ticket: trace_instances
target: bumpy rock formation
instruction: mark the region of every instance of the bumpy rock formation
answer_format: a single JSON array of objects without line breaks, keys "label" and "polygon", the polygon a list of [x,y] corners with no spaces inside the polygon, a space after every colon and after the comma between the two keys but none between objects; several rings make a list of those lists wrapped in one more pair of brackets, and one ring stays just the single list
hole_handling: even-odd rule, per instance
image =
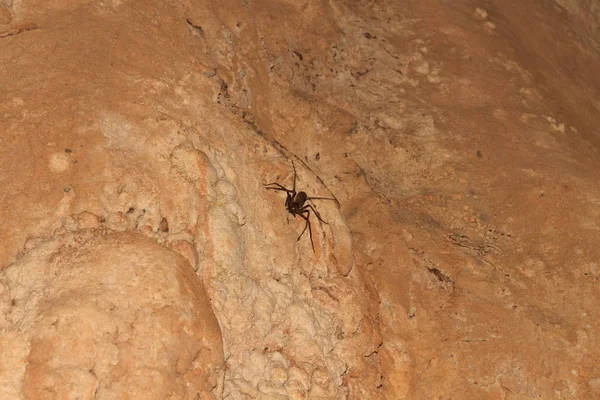
[{"label": "bumpy rock formation", "polygon": [[83,229],[76,234],[63,235],[36,247],[3,272],[3,327],[8,326],[2,341],[2,377],[0,391],[3,399],[16,398],[90,398],[121,399],[131,395],[139,398],[148,397],[149,392],[156,398],[206,398],[212,391],[221,389],[223,360],[221,334],[204,289],[183,257],[142,236],[128,233],[111,234]]},{"label": "bumpy rock formation", "polygon": [[[590,398],[600,396],[598,284],[600,277],[600,202],[598,138],[600,72],[599,11],[593,2],[560,0],[553,2],[326,2],[80,1],[60,2],[0,0],[0,182],[0,395],[1,399],[168,399],[225,398],[235,399]],[[285,192],[266,191],[263,184],[275,181],[291,188],[294,162],[298,191],[339,201],[313,201],[326,224],[311,216],[314,252],[302,219],[290,216],[285,209]]]}]

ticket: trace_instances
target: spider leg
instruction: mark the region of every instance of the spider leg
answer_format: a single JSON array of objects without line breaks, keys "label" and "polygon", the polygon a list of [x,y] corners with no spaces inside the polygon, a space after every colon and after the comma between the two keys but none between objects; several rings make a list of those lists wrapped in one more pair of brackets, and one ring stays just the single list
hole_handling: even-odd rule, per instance
[{"label": "spider leg", "polygon": [[[273,190],[284,191],[288,193],[294,193],[294,191],[286,188],[280,184],[276,182],[271,183],[267,184],[264,185],[267,190]],[[273,185],[274,187],[269,187]]]},{"label": "spider leg", "polygon": [[295,164],[293,160],[292,159],[292,163],[294,172],[294,177],[293,190],[295,193],[296,183],[296,175],[297,177],[296,171]]},{"label": "spider leg", "polygon": [[286,193],[286,198],[285,207],[288,212],[287,214],[286,212],[286,219],[288,226],[289,224],[289,213],[292,213],[294,216],[295,218],[295,214],[290,211],[290,205],[293,200],[293,195],[296,195],[293,193],[288,193],[290,192]]},{"label": "spider leg", "polygon": [[307,204],[301,209],[308,211],[307,209],[310,208],[315,214],[320,222],[324,223],[328,225],[330,224],[324,220],[323,220],[319,213],[311,204]]},{"label": "spider leg", "polygon": [[319,197],[307,197],[308,200],[312,200],[316,199],[323,200],[332,200],[337,202],[337,199],[333,198]]},{"label": "spider leg", "polygon": [[[302,218],[306,220],[306,223],[304,228],[302,232],[299,236],[297,240],[301,240],[300,239],[306,230],[308,226],[310,239],[313,251],[314,252],[315,251],[313,239],[311,226],[309,218],[310,216],[310,211],[308,210],[302,210],[298,215]],[[308,214],[305,217],[304,213]]]},{"label": "spider leg", "polygon": [[335,201],[335,202],[339,209],[340,206],[340,204],[339,202],[336,198],[318,197],[307,197],[307,200],[328,200]]},{"label": "spider leg", "polygon": [[[299,240],[302,236],[306,230],[307,226],[309,226],[309,221],[308,217],[310,216],[310,211],[308,210],[301,210],[300,213],[293,215],[299,215],[299,216],[307,221],[303,230],[299,236],[298,236],[297,240]],[[308,216],[304,216],[303,214],[305,211],[308,212]]]}]

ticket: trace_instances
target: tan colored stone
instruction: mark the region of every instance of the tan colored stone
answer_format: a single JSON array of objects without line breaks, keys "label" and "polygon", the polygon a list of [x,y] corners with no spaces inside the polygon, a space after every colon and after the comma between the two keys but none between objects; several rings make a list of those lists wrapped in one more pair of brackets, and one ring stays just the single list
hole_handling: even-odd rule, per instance
[{"label": "tan colored stone", "polygon": [[[593,398],[598,391],[600,345],[598,304],[600,197],[597,178],[600,74],[599,7],[586,0],[556,0],[554,4],[508,0],[465,5],[455,2],[206,2],[201,0],[65,2],[0,0],[1,88],[0,111],[0,398],[23,398],[145,398],[243,398],[372,399]],[[265,191],[263,184],[276,181],[289,188],[293,183],[292,160],[297,170],[296,189],[318,197],[334,197],[340,202],[313,200],[326,224],[311,217],[315,252],[306,233],[298,240],[306,222],[287,213],[284,192]]]},{"label": "tan colored stone", "polygon": [[[12,370],[3,369],[1,390],[2,398],[19,398],[19,387],[26,398],[115,398],[160,399],[170,397],[188,399],[220,397],[223,374],[223,358],[220,332],[204,290],[188,263],[178,255],[136,234],[111,234],[99,235],[84,231],[80,234],[59,238],[32,251],[17,263],[2,272],[3,280],[15,303],[7,313],[8,319],[2,326],[0,345],[4,355],[9,347],[23,343],[28,350],[11,359],[26,367]],[[26,278],[22,273],[23,269],[28,271]]]}]

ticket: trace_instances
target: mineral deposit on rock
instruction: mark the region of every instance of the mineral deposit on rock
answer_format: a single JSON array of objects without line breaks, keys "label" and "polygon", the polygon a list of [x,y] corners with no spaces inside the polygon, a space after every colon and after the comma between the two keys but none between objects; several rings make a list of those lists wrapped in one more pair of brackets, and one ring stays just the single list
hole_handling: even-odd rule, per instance
[{"label": "mineral deposit on rock", "polygon": [[[0,377],[0,399],[591,399],[600,397],[600,341],[599,337],[600,231],[600,7],[591,0],[289,2],[273,1],[126,0],[50,2],[38,0],[0,0]],[[324,223],[310,215],[314,249],[307,234],[298,239],[306,223],[286,211],[284,193],[264,189],[267,182],[293,186],[295,164],[297,189],[314,197],[335,197],[337,201],[311,201]]]}]

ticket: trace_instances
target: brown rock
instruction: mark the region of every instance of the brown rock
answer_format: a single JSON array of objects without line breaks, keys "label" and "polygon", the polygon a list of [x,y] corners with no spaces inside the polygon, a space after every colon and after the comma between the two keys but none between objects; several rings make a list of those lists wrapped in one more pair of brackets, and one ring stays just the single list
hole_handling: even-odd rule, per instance
[{"label": "brown rock", "polygon": [[[449,2],[226,2],[182,1],[34,2],[0,1],[2,92],[0,99],[0,355],[0,398],[124,398],[200,397],[370,399],[594,398],[599,389],[598,235],[599,224],[598,147],[600,72],[597,5],[583,0],[485,2],[481,4]],[[311,218],[315,251],[306,235],[297,241],[306,221],[288,215],[284,192],[265,191],[263,184],[274,181],[293,186],[292,159],[297,169],[296,189],[317,197],[335,197],[340,202],[312,201],[326,223]]]},{"label": "brown rock", "polygon": [[[29,348],[28,352],[20,352],[21,362],[26,368],[3,369],[2,398],[15,398],[21,386],[25,397],[45,399],[74,397],[161,399],[167,397],[186,399],[221,397],[223,363],[220,331],[203,288],[190,266],[183,258],[149,240],[134,234],[119,234],[97,235],[85,231],[77,235],[59,238],[36,249],[2,273],[3,281],[16,304],[8,311],[0,343],[3,355],[13,346]],[[22,274],[23,269],[28,271],[27,277]],[[19,361],[16,354],[11,362]]]}]

